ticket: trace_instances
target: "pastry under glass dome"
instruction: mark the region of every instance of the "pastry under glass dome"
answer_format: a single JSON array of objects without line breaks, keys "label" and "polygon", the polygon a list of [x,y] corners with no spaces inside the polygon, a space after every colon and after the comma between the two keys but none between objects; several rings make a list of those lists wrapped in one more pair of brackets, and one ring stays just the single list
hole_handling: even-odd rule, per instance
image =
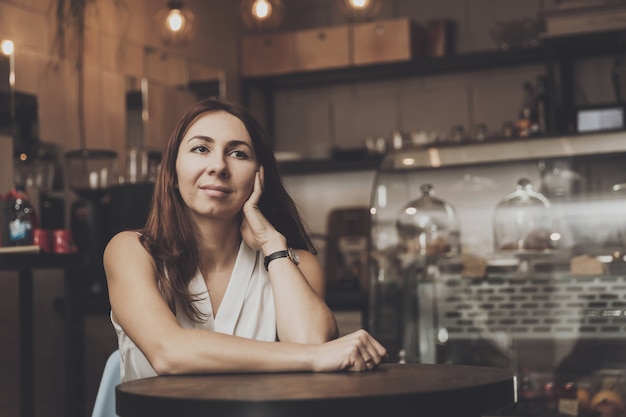
[{"label": "pastry under glass dome", "polygon": [[460,250],[460,236],[459,225],[454,208],[447,202],[434,196],[434,187],[430,184],[423,184],[420,188],[422,193],[420,197],[410,202],[402,208],[397,218],[396,227],[401,241],[406,252],[420,255],[431,256],[454,254],[458,254]]},{"label": "pastry under glass dome", "polygon": [[554,249],[554,240],[558,238],[554,229],[554,221],[550,202],[544,195],[534,190],[531,181],[526,178],[521,178],[518,182],[516,190],[504,197],[496,206],[494,217],[494,248],[496,252],[507,251],[525,252],[530,251],[545,251]]}]

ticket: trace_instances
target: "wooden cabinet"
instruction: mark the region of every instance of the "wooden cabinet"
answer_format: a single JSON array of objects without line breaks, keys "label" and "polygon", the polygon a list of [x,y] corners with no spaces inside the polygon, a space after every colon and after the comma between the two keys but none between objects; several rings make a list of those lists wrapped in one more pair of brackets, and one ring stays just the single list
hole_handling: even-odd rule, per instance
[{"label": "wooden cabinet", "polygon": [[408,61],[420,56],[425,51],[426,43],[425,33],[417,23],[407,18],[401,18],[358,24],[352,26],[353,38],[353,51],[352,64],[361,65],[404,61]]},{"label": "wooden cabinet", "polygon": [[350,62],[349,43],[349,31],[347,26],[332,27],[295,32],[295,69],[299,71],[307,71],[343,67],[348,66]]},{"label": "wooden cabinet", "polygon": [[292,72],[310,71],[334,68],[345,67],[350,64],[349,39],[349,30],[347,25],[309,30],[245,37],[242,44],[242,70],[243,76],[256,76],[277,75]]},{"label": "wooden cabinet", "polygon": [[351,25],[346,25],[306,30],[244,37],[242,44],[242,73],[244,77],[268,76],[319,70],[347,68],[354,65],[363,65],[406,61],[410,61],[422,55],[426,48],[426,35],[422,28],[415,22],[407,18],[403,18]]},{"label": "wooden cabinet", "polygon": [[242,42],[242,76],[274,75],[291,72],[295,70],[295,37],[294,33],[278,33],[259,36],[253,36],[245,37]]}]

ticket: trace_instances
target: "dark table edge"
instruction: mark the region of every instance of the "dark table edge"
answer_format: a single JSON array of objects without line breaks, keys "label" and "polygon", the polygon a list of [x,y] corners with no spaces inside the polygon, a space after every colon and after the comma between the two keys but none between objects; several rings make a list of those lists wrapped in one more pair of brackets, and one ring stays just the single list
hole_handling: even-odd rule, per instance
[{"label": "dark table edge", "polygon": [[[157,397],[143,394],[128,394],[116,387],[116,412],[121,417],[132,417],[149,415],[155,417],[178,415],[188,417],[207,416],[207,401],[210,402],[211,416],[246,417],[320,417],[344,417],[352,415],[362,417],[378,417],[388,415],[400,416],[411,415],[427,415],[431,417],[442,417],[459,416],[478,417],[485,413],[505,408],[515,403],[515,385],[513,376],[494,382],[470,387],[430,392],[391,394],[362,397],[349,397],[300,399],[292,400],[287,399],[257,400],[195,400]],[[459,391],[465,391],[461,398],[450,402],[449,395]],[[485,388],[491,391],[486,401],[484,395],[476,394]],[[145,405],[146,400],[150,401],[150,407],[146,410]]]}]

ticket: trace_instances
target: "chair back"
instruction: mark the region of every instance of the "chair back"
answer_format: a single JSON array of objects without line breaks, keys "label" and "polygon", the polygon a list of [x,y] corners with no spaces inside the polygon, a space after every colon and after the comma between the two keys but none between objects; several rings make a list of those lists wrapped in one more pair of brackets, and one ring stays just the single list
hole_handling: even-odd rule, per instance
[{"label": "chair back", "polygon": [[92,414],[92,417],[117,417],[115,410],[115,387],[121,383],[120,364],[120,357],[119,350],[115,350],[109,357],[106,362],[100,384],[98,390]]}]

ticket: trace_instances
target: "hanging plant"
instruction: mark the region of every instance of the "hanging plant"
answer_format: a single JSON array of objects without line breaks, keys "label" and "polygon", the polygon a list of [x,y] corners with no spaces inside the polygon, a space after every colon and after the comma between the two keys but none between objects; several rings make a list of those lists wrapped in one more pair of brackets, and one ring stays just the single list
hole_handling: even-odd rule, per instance
[{"label": "hanging plant", "polygon": [[56,0],[54,14],[55,12],[55,24],[56,22],[53,50],[61,59],[68,58],[68,46],[73,47],[74,59],[77,64],[82,63],[84,48],[85,17],[88,4],[97,0]]},{"label": "hanging plant", "polygon": [[[54,66],[58,66],[62,60],[67,59],[72,61],[75,67],[77,74],[77,104],[79,128],[79,138],[80,148],[85,149],[85,137],[84,96],[84,71],[83,66],[84,62],[85,30],[86,12],[91,3],[96,3],[98,0],[56,0],[53,4],[54,8],[55,22],[55,34],[52,48],[53,62]],[[124,0],[111,0],[119,7],[124,5]]]},{"label": "hanging plant", "polygon": [[79,130],[79,142],[81,148],[85,148],[84,91],[84,73],[83,69],[84,53],[85,17],[88,4],[96,1],[94,0],[56,0],[55,17],[56,26],[53,47],[55,58],[57,66],[62,59],[69,59],[73,61],[77,74],[77,103]]}]

